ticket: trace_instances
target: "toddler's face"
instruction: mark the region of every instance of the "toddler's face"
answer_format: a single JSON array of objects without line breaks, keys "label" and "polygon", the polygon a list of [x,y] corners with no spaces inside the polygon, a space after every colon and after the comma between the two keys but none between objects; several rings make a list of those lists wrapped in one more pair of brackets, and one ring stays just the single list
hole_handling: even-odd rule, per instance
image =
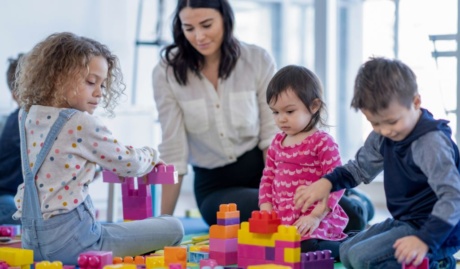
[{"label": "toddler's face", "polygon": [[391,102],[388,108],[379,111],[378,114],[374,114],[365,109],[361,109],[361,110],[371,124],[375,132],[394,141],[401,141],[405,139],[414,128],[421,114],[420,106],[421,104],[421,100],[419,95],[415,96],[410,108],[408,108],[395,100]]},{"label": "toddler's face", "polygon": [[[292,136],[302,132],[309,123],[311,121],[312,115],[304,104],[299,98],[292,90],[288,89],[280,94],[275,102],[271,101],[269,105],[273,113],[273,116],[276,124],[281,131],[285,132],[288,136]],[[317,108],[312,112],[316,112]]]},{"label": "toddler's face", "polygon": [[67,101],[70,107],[73,108],[93,114],[101,100],[102,96],[102,92],[105,90],[107,78],[108,70],[108,65],[107,61],[104,57],[100,56],[94,56],[89,62],[87,70],[84,70],[84,74],[83,79],[78,80],[77,91],[72,90],[68,90],[66,94]]}]

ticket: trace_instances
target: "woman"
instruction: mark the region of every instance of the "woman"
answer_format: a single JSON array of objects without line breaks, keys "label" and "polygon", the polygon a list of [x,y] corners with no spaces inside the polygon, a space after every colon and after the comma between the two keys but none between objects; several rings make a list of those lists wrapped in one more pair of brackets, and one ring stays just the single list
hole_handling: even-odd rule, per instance
[{"label": "woman", "polygon": [[[227,0],[179,0],[176,8],[173,21],[173,43],[162,50],[162,61],[154,68],[153,75],[154,98],[157,105],[162,132],[162,141],[159,147],[162,159],[167,163],[174,164],[179,174],[179,185],[163,185],[161,210],[161,214],[172,214],[178,198],[183,177],[187,172],[187,164],[191,163],[195,174],[194,192],[199,209],[205,221],[210,225],[217,223],[216,214],[220,204],[237,203],[241,221],[247,220],[253,210],[258,210],[258,189],[264,166],[266,151],[277,131],[266,101],[266,88],[275,71],[274,61],[263,48],[238,41],[233,35],[234,17],[233,12]],[[363,205],[357,202],[350,207],[357,212],[351,212],[350,218],[368,219],[363,215]]]}]

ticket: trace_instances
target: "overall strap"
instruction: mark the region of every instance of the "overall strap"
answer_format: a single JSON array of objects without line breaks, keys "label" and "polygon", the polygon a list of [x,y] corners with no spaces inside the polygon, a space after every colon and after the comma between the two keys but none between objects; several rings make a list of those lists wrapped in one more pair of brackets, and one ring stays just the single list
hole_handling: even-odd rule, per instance
[{"label": "overall strap", "polygon": [[78,110],[70,109],[62,110],[59,114],[59,116],[52,126],[46,138],[42,148],[37,156],[35,164],[31,168],[29,157],[27,153],[27,145],[25,129],[25,124],[27,116],[27,112],[21,108],[20,136],[21,142],[21,155],[25,186],[24,190],[22,210],[22,219],[42,219],[42,216],[38,194],[35,184],[35,177],[37,173],[54,143],[58,135],[65,124],[73,115]]}]

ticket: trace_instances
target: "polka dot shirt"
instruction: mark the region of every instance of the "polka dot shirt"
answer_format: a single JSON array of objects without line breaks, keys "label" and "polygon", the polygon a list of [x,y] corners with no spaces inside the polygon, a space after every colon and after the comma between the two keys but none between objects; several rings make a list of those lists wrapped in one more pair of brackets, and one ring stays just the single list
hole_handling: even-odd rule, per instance
[{"label": "polka dot shirt", "polygon": [[[63,127],[35,178],[35,183],[38,191],[41,210],[45,220],[55,215],[69,212],[82,203],[88,195],[88,186],[96,176],[97,164],[122,176],[139,176],[150,172],[159,160],[157,151],[150,147],[136,148],[125,145],[118,141],[97,117],[84,112],[77,111]],[[29,111],[25,125],[27,145],[27,152],[29,160],[29,167],[33,170],[36,158],[43,145],[47,135],[62,109],[53,107],[39,106],[32,106]],[[17,218],[21,217],[24,183],[18,187],[18,191],[15,197],[15,202],[18,210],[13,217]]]}]

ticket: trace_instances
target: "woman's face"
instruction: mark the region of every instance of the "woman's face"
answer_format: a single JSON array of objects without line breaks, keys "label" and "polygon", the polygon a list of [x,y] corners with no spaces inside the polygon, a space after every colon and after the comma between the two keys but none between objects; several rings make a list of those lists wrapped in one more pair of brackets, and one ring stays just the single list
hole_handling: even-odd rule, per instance
[{"label": "woman's face", "polygon": [[182,23],[182,29],[186,38],[195,49],[207,59],[220,58],[220,50],[223,40],[224,32],[223,19],[220,12],[211,8],[194,8],[186,7],[180,11],[179,16]]}]

